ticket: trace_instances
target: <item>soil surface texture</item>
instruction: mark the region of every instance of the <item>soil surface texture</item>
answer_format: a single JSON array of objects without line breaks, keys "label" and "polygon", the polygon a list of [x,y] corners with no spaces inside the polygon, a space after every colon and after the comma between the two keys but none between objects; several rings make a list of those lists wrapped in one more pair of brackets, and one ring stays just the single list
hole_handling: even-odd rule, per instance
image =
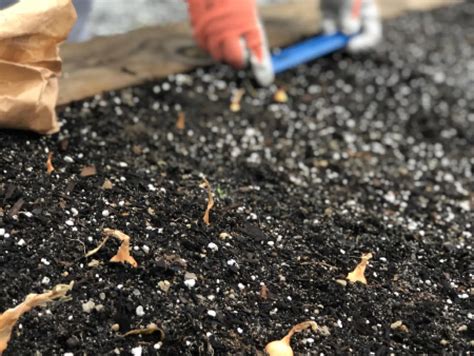
[{"label": "soil surface texture", "polygon": [[[467,3],[426,13],[413,13],[385,23],[385,42],[373,52],[359,55],[337,54],[300,67],[277,78],[289,97],[286,103],[274,102],[274,89],[255,88],[242,72],[238,76],[226,66],[218,65],[72,104],[59,113],[63,126],[61,133],[49,138],[21,132],[0,131],[0,312],[15,306],[29,294],[51,289],[56,284],[75,281],[70,301],[58,301],[26,313],[15,327],[6,355],[261,355],[267,342],[282,338],[295,323],[312,319],[329,330],[330,335],[308,331],[294,335],[291,345],[297,354],[469,354],[474,340],[472,269],[474,130],[474,21],[474,4]],[[131,236],[131,252],[139,267],[110,262],[120,243],[111,239],[95,256],[84,257],[102,241],[104,228],[116,228]],[[345,279],[368,251],[374,255],[366,270],[367,285],[348,283]],[[208,196],[201,184],[206,176],[215,197],[209,226],[202,222]],[[164,334],[122,336],[126,331],[156,323]],[[240,112],[230,111],[230,99],[235,88],[245,88]],[[44,167],[50,151],[55,171],[49,175]],[[176,127],[179,112],[185,112],[184,130]]]}]

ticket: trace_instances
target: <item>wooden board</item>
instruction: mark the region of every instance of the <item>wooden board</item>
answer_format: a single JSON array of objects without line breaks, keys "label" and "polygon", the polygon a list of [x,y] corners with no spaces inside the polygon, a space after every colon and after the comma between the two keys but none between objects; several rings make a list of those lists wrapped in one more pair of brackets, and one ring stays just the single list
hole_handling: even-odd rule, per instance
[{"label": "wooden board", "polygon": [[[187,23],[177,23],[164,26],[147,27],[124,34],[97,38],[84,43],[63,45],[61,53],[64,62],[63,75],[60,81],[60,92],[58,106],[77,100],[83,99],[108,90],[114,90],[141,83],[148,80],[164,77],[174,73],[188,71],[196,67],[213,63],[207,55],[196,48],[191,35],[191,29]],[[320,14],[318,10],[318,0],[294,0],[287,3],[263,7],[262,12],[270,43],[272,47],[285,46],[317,32],[319,28]],[[426,10],[441,6],[451,5],[461,1],[453,0],[379,0],[382,17],[387,18],[398,16],[409,10]]]}]

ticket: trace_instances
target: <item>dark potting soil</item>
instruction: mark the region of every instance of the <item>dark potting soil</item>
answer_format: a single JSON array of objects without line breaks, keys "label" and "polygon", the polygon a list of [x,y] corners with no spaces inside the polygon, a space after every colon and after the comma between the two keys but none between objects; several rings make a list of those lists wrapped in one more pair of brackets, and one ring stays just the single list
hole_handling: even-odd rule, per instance
[{"label": "dark potting soil", "polygon": [[[29,292],[42,292],[59,283],[75,282],[70,301],[56,302],[29,312],[18,322],[5,355],[85,355],[142,354],[189,355],[259,354],[268,342],[283,337],[294,323],[311,319],[329,328],[330,336],[305,332],[294,336],[292,344],[296,353],[309,354],[469,353],[474,340],[472,269],[474,130],[474,7],[471,2],[426,13],[413,13],[385,24],[385,42],[372,53],[356,55],[337,54],[279,76],[277,84],[285,87],[290,101],[282,104],[273,102],[273,90],[253,88],[244,78],[237,84],[234,73],[224,66],[216,66],[75,103],[59,113],[63,126],[61,133],[52,137],[40,137],[26,133],[1,131],[0,139],[0,311],[16,306]],[[110,240],[100,252],[88,259],[83,256],[101,241],[104,227],[116,228],[132,236],[132,254],[139,264],[138,268],[108,262],[119,243]],[[368,286],[337,283],[354,268],[365,251],[375,254],[366,272]],[[216,202],[207,227],[202,220],[207,201],[206,191],[199,186],[205,175],[213,188]],[[121,337],[120,333],[155,322],[166,334]],[[232,90],[243,85],[246,91],[239,114],[228,110]],[[52,152],[55,171],[49,176],[44,168],[48,152]],[[180,110],[186,113],[186,130],[174,127]],[[79,175],[83,167],[94,165],[98,173],[87,178]],[[105,180],[112,182],[112,189],[102,189]],[[390,327],[399,320],[405,327]],[[117,323],[120,332],[111,329]]]}]

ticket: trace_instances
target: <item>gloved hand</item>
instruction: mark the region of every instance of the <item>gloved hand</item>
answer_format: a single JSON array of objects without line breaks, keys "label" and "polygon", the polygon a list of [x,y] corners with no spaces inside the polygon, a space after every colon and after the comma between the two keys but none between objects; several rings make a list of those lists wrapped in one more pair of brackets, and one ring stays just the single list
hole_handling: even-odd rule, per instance
[{"label": "gloved hand", "polygon": [[382,40],[382,25],[379,12],[375,0],[321,0],[321,8],[323,16],[322,26],[325,33],[332,34],[339,31],[349,35],[359,33],[348,43],[348,50],[352,52],[357,52],[373,48]]},{"label": "gloved hand", "polygon": [[215,60],[226,62],[236,68],[242,68],[250,64],[256,79],[260,84],[266,86],[273,82],[274,76],[265,33],[258,15],[256,0],[188,0],[188,8],[195,38],[200,47],[208,51]]}]

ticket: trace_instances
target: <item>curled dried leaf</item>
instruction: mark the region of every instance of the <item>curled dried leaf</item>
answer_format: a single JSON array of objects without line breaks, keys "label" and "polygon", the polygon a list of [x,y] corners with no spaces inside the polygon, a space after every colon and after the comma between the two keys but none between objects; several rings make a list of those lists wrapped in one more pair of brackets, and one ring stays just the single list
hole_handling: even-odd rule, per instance
[{"label": "curled dried leaf", "polygon": [[[310,328],[315,332],[321,331],[321,330],[315,321],[305,321],[294,326],[288,333],[285,337],[280,340],[274,341],[267,344],[265,348],[265,352],[270,356],[293,356],[294,354],[292,349],[290,345],[291,339],[294,334]],[[323,334],[327,332],[325,331]]]},{"label": "curled dried leaf", "polygon": [[241,110],[241,106],[240,104],[245,92],[245,90],[243,89],[239,89],[234,91],[231,99],[230,110],[233,112],[238,112]]},{"label": "curled dried leaf", "polygon": [[165,336],[165,335],[164,331],[160,328],[159,328],[157,324],[153,323],[149,323],[145,328],[143,328],[131,330],[121,336],[125,337],[133,335],[150,335],[155,333],[158,332],[160,333],[160,339],[163,340]]},{"label": "curled dried leaf", "polygon": [[118,230],[106,228],[103,231],[105,237],[101,243],[94,249],[90,251],[86,254],[86,257],[89,257],[95,254],[103,247],[110,237],[113,237],[119,240],[121,243],[117,252],[110,260],[110,262],[114,262],[127,263],[136,268],[138,265],[136,261],[130,254],[130,237],[122,232]]},{"label": "curled dried leaf", "polygon": [[46,164],[47,173],[48,175],[52,174],[52,173],[55,169],[52,163],[53,153],[51,152],[49,152]]},{"label": "curled dried leaf", "polygon": [[65,299],[68,292],[72,289],[74,282],[69,283],[71,284],[60,284],[56,286],[51,290],[41,294],[29,294],[21,304],[11,309],[6,310],[4,313],[0,314],[0,356],[6,349],[11,336],[11,334],[16,323],[22,315],[34,308],[40,306],[58,299]]},{"label": "curled dried leaf", "polygon": [[359,282],[367,285],[367,281],[365,275],[365,271],[369,260],[372,259],[373,255],[372,253],[368,253],[362,255],[360,263],[358,264],[354,270],[347,275],[346,279],[353,283]]},{"label": "curled dried leaf", "polygon": [[183,112],[179,112],[178,117],[176,123],[176,128],[179,130],[184,130],[186,125],[185,123],[186,119],[185,113]]},{"label": "curled dried leaf", "polygon": [[203,220],[206,225],[210,225],[210,212],[211,210],[214,206],[214,200],[211,186],[206,178],[204,178],[204,182],[200,185],[202,189],[203,188],[206,189],[208,194],[208,200],[207,207],[204,214],[203,219]]}]

